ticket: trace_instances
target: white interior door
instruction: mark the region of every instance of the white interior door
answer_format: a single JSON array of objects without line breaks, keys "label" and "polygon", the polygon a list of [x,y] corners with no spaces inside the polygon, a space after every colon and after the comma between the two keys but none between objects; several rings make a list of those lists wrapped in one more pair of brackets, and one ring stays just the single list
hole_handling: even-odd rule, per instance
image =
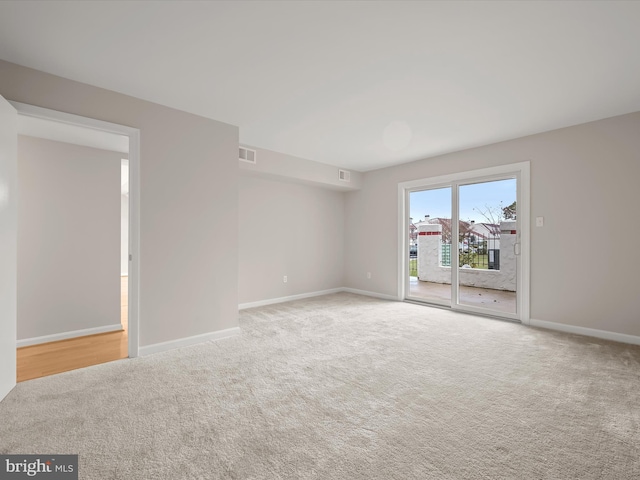
[{"label": "white interior door", "polygon": [[16,384],[16,255],[16,247],[17,239],[16,235],[17,213],[16,191],[17,179],[17,110],[0,95],[0,401],[4,398]]}]

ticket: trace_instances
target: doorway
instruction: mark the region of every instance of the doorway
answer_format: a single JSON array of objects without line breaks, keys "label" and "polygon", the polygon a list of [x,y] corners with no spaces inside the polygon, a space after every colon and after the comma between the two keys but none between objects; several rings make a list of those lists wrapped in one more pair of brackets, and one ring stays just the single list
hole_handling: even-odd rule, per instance
[{"label": "doorway", "polygon": [[[138,356],[138,273],[139,229],[138,225],[139,211],[139,131],[132,128],[17,103],[11,102],[18,112],[20,119],[28,119],[37,123],[47,122],[70,135],[77,135],[98,138],[97,145],[85,143],[85,138],[69,141],[78,145],[88,145],[107,150],[112,150],[106,146],[100,146],[101,139],[109,137],[123,139],[127,144],[128,154],[116,158],[115,174],[122,190],[114,192],[115,198],[121,199],[117,214],[127,218],[118,221],[117,260],[112,267],[118,279],[116,305],[118,324],[123,326],[117,332],[113,324],[95,329],[96,333],[76,335],[77,331],[63,332],[60,339],[52,334],[49,342],[18,349],[18,381],[127,357]],[[38,346],[41,350],[32,357],[42,359],[48,355],[56,359],[56,363],[44,367],[35,365],[35,369],[21,369],[21,356],[27,360],[32,349],[35,353]]]},{"label": "doorway", "polygon": [[522,163],[403,183],[399,184],[399,199],[401,224],[400,273],[399,296],[406,300],[528,323],[529,233],[528,229],[529,207],[529,163]]}]

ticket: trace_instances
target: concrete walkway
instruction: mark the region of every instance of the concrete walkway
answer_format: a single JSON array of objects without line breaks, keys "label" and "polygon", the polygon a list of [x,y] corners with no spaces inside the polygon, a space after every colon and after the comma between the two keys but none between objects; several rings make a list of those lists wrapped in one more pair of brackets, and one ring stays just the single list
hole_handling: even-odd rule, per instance
[{"label": "concrete walkway", "polygon": [[[460,286],[460,303],[464,305],[476,306],[480,307],[508,313],[516,313],[516,292],[498,290],[474,287]],[[418,281],[417,277],[410,277],[410,296],[414,298],[422,299],[428,302],[451,304],[451,285],[428,282]]]}]

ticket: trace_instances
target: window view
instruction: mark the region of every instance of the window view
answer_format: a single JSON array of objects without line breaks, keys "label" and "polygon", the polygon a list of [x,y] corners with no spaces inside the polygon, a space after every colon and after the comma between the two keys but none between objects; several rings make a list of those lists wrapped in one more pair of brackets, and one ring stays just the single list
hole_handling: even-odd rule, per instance
[{"label": "window view", "polygon": [[409,297],[433,303],[451,305],[452,255],[458,255],[459,266],[457,303],[516,314],[516,262],[514,245],[516,241],[516,203],[517,187],[515,178],[495,181],[461,185],[458,192],[459,210],[458,238],[453,238],[451,207],[451,187],[410,192],[409,253]]},{"label": "window view", "polygon": [[409,287],[409,296],[433,303],[451,305],[451,187],[410,192],[409,253],[410,251],[409,266],[410,276]]}]

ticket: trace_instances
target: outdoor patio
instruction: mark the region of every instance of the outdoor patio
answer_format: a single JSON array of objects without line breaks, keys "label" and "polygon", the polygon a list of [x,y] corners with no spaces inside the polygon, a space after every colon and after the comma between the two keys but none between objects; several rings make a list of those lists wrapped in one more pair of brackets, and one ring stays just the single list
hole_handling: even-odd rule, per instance
[{"label": "outdoor patio", "polygon": [[[516,313],[516,292],[483,288],[464,286],[459,286],[460,304],[486,308],[502,312],[511,313]],[[409,295],[414,298],[423,299],[428,302],[441,303],[445,302],[448,304],[451,299],[451,285],[431,282],[420,281],[415,277],[410,277],[410,284]]]}]

